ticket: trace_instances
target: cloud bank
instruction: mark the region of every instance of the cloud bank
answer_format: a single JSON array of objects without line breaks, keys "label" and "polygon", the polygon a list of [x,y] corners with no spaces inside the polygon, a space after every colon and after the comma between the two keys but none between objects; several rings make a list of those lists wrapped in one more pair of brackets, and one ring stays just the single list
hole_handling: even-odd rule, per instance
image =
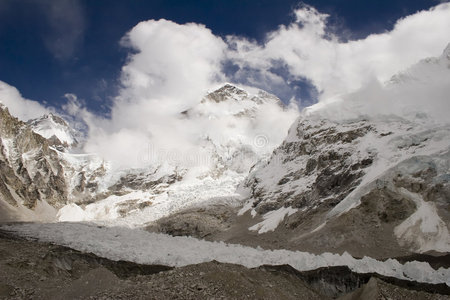
[{"label": "cloud bank", "polygon": [[201,134],[201,128],[195,129],[193,124],[180,119],[180,113],[198,103],[210,87],[225,80],[221,72],[221,62],[226,46],[225,42],[219,37],[214,36],[205,26],[192,23],[182,25],[166,20],[150,20],[138,24],[122,39],[121,44],[129,49],[131,53],[126,64],[122,69],[121,82],[122,87],[112,106],[110,119],[89,118],[90,137],[85,147],[88,152],[102,153],[104,157],[121,165],[136,167],[142,166],[142,151],[150,147],[158,151],[191,151],[194,146],[194,133]]},{"label": "cloud bank", "polygon": [[23,121],[26,121],[30,119],[39,117],[45,114],[49,113],[49,109],[40,104],[39,102],[23,98],[19,91],[14,87],[4,82],[0,81],[0,103],[6,106],[12,115],[18,118]]},{"label": "cloud bank", "polygon": [[309,117],[316,115],[336,120],[344,120],[361,118],[368,119],[383,116],[394,116],[408,119],[413,122],[432,124],[446,124],[450,123],[448,115],[450,108],[450,43],[439,57],[424,59],[392,77],[388,82],[383,85],[375,78],[355,92],[329,98],[305,109],[305,115]]},{"label": "cloud bank", "polygon": [[321,93],[319,101],[338,94],[351,92],[360,88],[373,78],[383,82],[387,80],[396,73],[424,58],[438,56],[450,41],[450,3],[445,3],[424,11],[406,17],[397,21],[392,31],[370,35],[363,39],[345,42],[340,42],[338,33],[334,33],[326,26],[328,16],[307,5],[295,10],[296,21],[288,26],[280,26],[278,30],[268,34],[266,40],[262,45],[236,36],[228,36],[227,41],[234,49],[228,53],[229,59],[239,66],[236,77],[243,73],[247,76],[253,73],[264,79],[264,85],[284,80],[273,71],[280,65],[285,66],[292,78],[308,78]]},{"label": "cloud bank", "polygon": [[219,37],[213,35],[211,31],[202,25],[191,23],[181,25],[162,19],[157,21],[153,20],[139,23],[122,39],[122,45],[130,49],[134,54],[130,56],[129,60],[122,70],[121,80],[124,87],[117,99],[117,105],[124,101],[142,104],[150,99],[164,104],[164,109],[175,111],[188,107],[198,101],[199,94],[203,93],[214,83],[226,80],[221,71],[221,64],[226,48],[225,42]]}]

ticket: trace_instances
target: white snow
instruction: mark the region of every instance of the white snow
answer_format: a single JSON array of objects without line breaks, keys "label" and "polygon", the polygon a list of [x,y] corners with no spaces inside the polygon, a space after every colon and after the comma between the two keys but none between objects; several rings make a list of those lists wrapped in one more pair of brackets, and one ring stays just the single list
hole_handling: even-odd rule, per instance
[{"label": "white snow", "polygon": [[13,149],[13,139],[10,138],[0,137],[0,141],[2,144],[4,151],[3,149],[3,153],[0,153],[0,155],[3,154],[6,160],[11,161],[15,158],[10,158],[11,154],[11,149]]},{"label": "white snow", "polygon": [[251,201],[247,201],[249,202],[246,202],[238,212],[238,216],[242,216],[244,214],[248,211],[251,210],[251,214],[253,215],[254,213],[254,209],[252,209],[253,202]]},{"label": "white snow", "polygon": [[[75,188],[80,182],[80,174],[83,174],[92,183],[96,182],[98,185],[98,193],[104,192],[107,188],[114,183],[117,179],[108,172],[110,168],[107,162],[106,162],[97,155],[93,154],[79,154],[56,151],[60,160],[59,160],[64,170],[64,177],[66,178],[69,200],[72,201],[76,200],[78,196],[76,192],[74,192]],[[95,176],[96,173],[102,173],[102,171],[106,173],[102,176]]]},{"label": "white snow", "polygon": [[285,215],[289,216],[293,214],[299,210],[291,207],[282,207],[277,210],[271,211],[263,215],[263,221],[254,225],[249,228],[249,230],[254,231],[258,231],[258,234],[265,233],[270,231],[274,231],[278,226],[284,219],[287,216]]},{"label": "white snow", "polygon": [[167,235],[151,233],[138,229],[131,229],[116,227],[102,227],[94,224],[80,223],[25,224],[0,225],[1,229],[23,236],[70,247],[83,252],[91,252],[99,256],[114,260],[125,260],[143,264],[159,264],[178,267],[215,260],[224,263],[239,264],[251,268],[266,264],[275,265],[288,264],[300,271],[311,270],[328,266],[347,266],[355,272],[364,273],[374,272],[386,276],[396,277],[401,279],[432,283],[445,283],[450,286],[450,269],[441,268],[435,271],[428,263],[415,261],[402,264],[392,258],[383,262],[367,257],[356,259],[346,253],[342,255],[327,253],[316,255],[305,252],[282,250],[267,250],[217,242],[209,242],[188,237],[172,237]]},{"label": "white snow", "polygon": [[442,221],[437,212],[435,204],[432,202],[425,202],[420,194],[413,193],[401,187],[402,194],[415,202],[417,208],[416,212],[411,215],[393,230],[395,234],[402,242],[413,244],[418,252],[425,252],[430,250],[434,250],[442,252],[450,252],[450,237],[446,223]]},{"label": "white snow", "polygon": [[[225,173],[222,177],[214,179],[210,177],[202,178],[204,179],[193,178],[174,183],[170,185],[162,184],[149,191],[131,190],[126,194],[121,196],[111,195],[105,199],[86,205],[84,208],[74,204],[69,204],[60,209],[58,213],[58,221],[89,221],[112,226],[117,225],[121,225],[131,227],[137,227],[142,226],[179,211],[185,209],[201,205],[209,205],[217,203],[226,204],[232,206],[236,206],[240,205],[242,201],[240,195],[234,192],[238,183],[243,180],[243,175],[230,171]],[[118,210],[125,208],[130,201],[147,202],[151,203],[150,205],[141,210],[137,209],[128,211],[124,217],[119,214]]]},{"label": "white snow", "polygon": [[85,212],[81,207],[74,203],[73,203],[66,205],[59,210],[56,217],[58,221],[64,222],[68,222],[85,221]]},{"label": "white snow", "polygon": [[65,143],[70,146],[75,143],[75,139],[74,134],[70,128],[66,125],[61,124],[55,121],[55,116],[51,114],[45,115],[37,119],[31,120],[29,122],[31,127],[34,132],[38,134],[47,139],[52,138],[50,137],[55,136],[61,143]]}]

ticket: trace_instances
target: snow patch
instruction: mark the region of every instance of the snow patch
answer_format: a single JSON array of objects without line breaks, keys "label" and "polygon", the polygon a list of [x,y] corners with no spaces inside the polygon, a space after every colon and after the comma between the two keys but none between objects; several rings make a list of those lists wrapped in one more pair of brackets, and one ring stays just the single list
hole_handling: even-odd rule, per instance
[{"label": "snow patch", "polygon": [[30,119],[29,123],[33,131],[38,134],[47,139],[55,137],[63,144],[71,145],[76,143],[75,134],[65,122],[65,121],[58,117],[52,114],[48,114],[50,115],[45,115],[37,119],[31,120]]},{"label": "snow patch", "polygon": [[86,214],[84,210],[81,207],[74,203],[73,203],[66,205],[59,210],[57,214],[57,220],[63,222],[70,222],[85,221],[86,219]]},{"label": "snow patch", "polygon": [[253,211],[252,209],[253,205],[253,201],[249,201],[245,203],[243,207],[239,210],[237,215],[240,216],[244,215],[247,211],[252,210],[252,214],[253,216],[253,213],[254,209]]},{"label": "snow patch", "polygon": [[265,233],[270,231],[274,231],[278,226],[284,219],[287,216],[285,215],[289,216],[293,214],[299,210],[291,207],[282,207],[277,210],[271,211],[263,215],[263,221],[254,225],[249,228],[249,230],[254,231],[258,231],[258,234]]},{"label": "snow patch", "polygon": [[447,226],[437,213],[435,204],[431,202],[425,202],[420,194],[413,193],[403,188],[400,189],[402,194],[415,202],[417,210],[410,216],[394,229],[395,236],[404,243],[412,244],[416,246],[419,252],[425,252],[431,250],[442,252],[450,252],[450,237]]}]

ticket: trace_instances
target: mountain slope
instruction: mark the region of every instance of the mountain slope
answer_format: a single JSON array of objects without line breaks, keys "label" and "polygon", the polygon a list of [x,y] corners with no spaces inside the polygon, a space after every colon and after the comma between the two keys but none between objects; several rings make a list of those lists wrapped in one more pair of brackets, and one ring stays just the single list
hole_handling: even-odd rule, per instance
[{"label": "mountain slope", "polygon": [[[371,255],[377,257],[390,257],[411,252],[450,251],[450,236],[448,232],[450,196],[450,126],[448,121],[440,115],[447,105],[450,86],[450,60],[447,49],[441,57],[422,61],[402,75],[394,77],[385,87],[374,86],[326,104],[321,103],[306,110],[290,129],[287,139],[274,151],[268,162],[261,162],[251,173],[242,187],[249,195],[249,200],[241,214],[251,209],[252,215],[264,215],[262,221],[247,222],[249,230],[257,231],[268,239],[283,236],[282,240],[291,247],[314,251],[348,251],[354,255]],[[436,81],[429,79],[438,76]]]}]

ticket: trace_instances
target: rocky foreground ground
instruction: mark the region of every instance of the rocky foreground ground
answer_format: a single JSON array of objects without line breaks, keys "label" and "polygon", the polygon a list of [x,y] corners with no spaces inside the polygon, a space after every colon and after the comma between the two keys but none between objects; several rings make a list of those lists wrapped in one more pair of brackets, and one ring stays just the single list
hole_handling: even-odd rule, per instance
[{"label": "rocky foreground ground", "polygon": [[178,268],[156,265],[142,265],[121,261],[113,261],[60,246],[17,238],[6,233],[0,232],[0,299],[7,299],[334,299],[450,299],[450,288],[444,284],[439,285],[421,284],[383,277],[375,274],[357,274],[344,267],[325,268],[306,272],[299,272],[288,266],[266,266],[250,269],[237,265],[210,262]]}]

